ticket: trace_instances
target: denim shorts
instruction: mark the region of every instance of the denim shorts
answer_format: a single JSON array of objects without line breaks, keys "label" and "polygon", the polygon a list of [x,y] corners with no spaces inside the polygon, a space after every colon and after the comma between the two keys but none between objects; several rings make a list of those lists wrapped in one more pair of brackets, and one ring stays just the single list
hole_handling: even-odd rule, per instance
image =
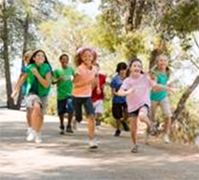
[{"label": "denim shorts", "polygon": [[137,117],[141,108],[145,107],[148,111],[149,114],[149,106],[146,104],[143,105],[136,110],[132,112],[128,113],[128,117]]},{"label": "denim shorts", "polygon": [[74,109],[72,101],[72,97],[68,97],[62,100],[58,100],[57,103],[57,111],[59,116],[64,114],[67,113],[72,114],[74,110]]},{"label": "denim shorts", "polygon": [[77,122],[81,122],[82,120],[82,107],[84,106],[85,111],[87,115],[94,115],[94,110],[93,106],[92,99],[91,97],[74,97],[74,95],[72,99],[75,110],[75,117]]}]

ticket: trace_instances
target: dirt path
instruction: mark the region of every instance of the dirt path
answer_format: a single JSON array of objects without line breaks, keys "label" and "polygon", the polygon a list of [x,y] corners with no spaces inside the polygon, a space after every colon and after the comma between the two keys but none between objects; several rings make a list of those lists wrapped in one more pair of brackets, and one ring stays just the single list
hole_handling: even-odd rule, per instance
[{"label": "dirt path", "polygon": [[130,139],[128,133],[123,133],[122,136],[117,138],[113,136],[113,129],[104,127],[97,131],[97,137],[100,142],[100,146],[99,150],[92,152],[88,150],[86,133],[87,131],[85,124],[80,124],[77,131],[71,135],[59,135],[58,130],[58,121],[56,117],[46,116],[45,124],[42,131],[43,143],[39,145],[25,142],[25,132],[26,128],[25,121],[25,113],[20,111],[13,111],[4,109],[0,109],[0,133],[1,137],[0,160],[0,179],[5,180],[63,180],[148,180],[199,180],[199,152],[197,148],[193,146],[174,144],[164,145],[160,140],[153,138],[149,147],[143,143],[143,135],[139,135],[139,153],[135,154],[130,153]]}]

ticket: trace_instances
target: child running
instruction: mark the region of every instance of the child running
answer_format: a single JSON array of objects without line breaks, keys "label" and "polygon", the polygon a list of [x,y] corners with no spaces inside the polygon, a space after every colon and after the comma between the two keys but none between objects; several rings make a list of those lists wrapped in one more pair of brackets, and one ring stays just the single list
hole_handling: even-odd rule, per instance
[{"label": "child running", "polygon": [[92,94],[92,98],[95,114],[96,126],[100,126],[101,124],[101,123],[100,119],[104,111],[103,105],[103,101],[105,97],[104,90],[104,86],[106,82],[106,76],[104,74],[100,73],[99,74],[100,68],[100,67],[98,63],[95,63],[96,68],[97,66],[98,72],[98,78],[99,86],[97,86],[93,89]]},{"label": "child running", "polygon": [[[164,129],[163,142],[166,143],[170,143],[170,139],[169,137],[171,125],[171,120],[172,114],[169,99],[167,90],[159,91],[158,92],[153,90],[151,92],[151,119],[154,123],[155,122],[155,118],[156,112],[157,107],[160,106],[163,113],[164,119]],[[155,80],[156,80],[158,84],[165,85],[167,85],[168,80],[170,71],[168,65],[168,58],[164,55],[161,55],[156,58],[157,63],[157,67],[152,71],[153,75],[153,78],[155,75]]]},{"label": "child running", "polygon": [[68,65],[69,59],[68,55],[67,54],[63,54],[59,57],[60,65],[61,63],[61,68],[57,69],[53,72],[53,84],[57,84],[57,108],[58,114],[60,121],[60,130],[61,130],[60,134],[64,134],[64,130],[65,128],[64,123],[65,113],[68,113],[68,120],[66,128],[66,132],[71,133],[73,133],[72,126],[71,128],[71,124],[73,117],[73,112],[74,110],[72,102],[72,82],[74,75],[74,69],[70,66]]},{"label": "child running", "polygon": [[116,123],[116,130],[114,136],[120,136],[121,132],[120,128],[120,124],[122,124],[125,131],[129,131],[129,128],[126,122],[127,116],[127,109],[126,98],[125,96],[121,96],[123,97],[117,95],[117,92],[120,88],[124,79],[126,78],[127,65],[125,62],[121,62],[117,64],[117,66],[116,70],[117,74],[112,78],[110,85],[112,92],[113,95],[112,100],[112,112],[114,119],[115,117]]},{"label": "child running", "polygon": [[130,61],[129,68],[127,74],[128,77],[124,80],[122,85],[120,89],[117,94],[122,96],[127,95],[128,115],[129,119],[131,128],[131,137],[133,145],[131,152],[133,153],[137,153],[138,151],[137,138],[137,123],[138,119],[142,122],[144,122],[147,126],[146,135],[146,143],[148,143],[147,140],[151,125],[151,122],[148,116],[148,113],[150,105],[150,92],[151,88],[156,88],[156,90],[172,90],[169,86],[165,86],[159,85],[154,81],[150,79],[150,77],[142,72],[142,61],[136,58],[134,58]]},{"label": "child running", "polygon": [[81,123],[82,119],[82,106],[84,106],[86,112],[88,123],[88,130],[89,144],[89,148],[94,149],[98,148],[98,144],[94,138],[95,130],[95,125],[94,110],[92,102],[92,90],[94,85],[98,84],[97,80],[98,78],[97,72],[97,68],[93,65],[96,55],[96,53],[93,49],[85,47],[81,47],[77,52],[75,59],[76,70],[75,75],[73,81],[73,93],[72,91],[73,99],[73,105],[74,103],[76,121]]},{"label": "child running", "polygon": [[[21,72],[21,74],[20,74],[14,89],[17,89],[20,85],[21,81],[23,81],[23,76],[25,75],[27,66],[28,66],[32,53],[32,51],[28,50],[30,51],[27,51],[24,53],[22,65]],[[27,127],[28,125],[26,134],[29,135],[30,132],[32,131],[30,117],[30,113],[27,109],[26,113]],[[22,83],[21,93],[23,99],[25,96],[27,85],[27,81],[24,81],[23,85]],[[18,94],[15,95],[15,94],[14,90],[11,96],[12,98],[16,97],[14,98],[18,98]]]},{"label": "child running", "polygon": [[33,54],[30,59],[29,65],[27,66],[26,71],[18,87],[17,86],[14,92],[13,91],[13,96],[19,92],[21,86],[26,79],[27,79],[27,83],[28,83],[26,91],[26,106],[30,114],[30,119],[32,130],[28,135],[26,139],[28,141],[33,141],[33,139],[36,143],[40,143],[42,142],[40,132],[41,128],[43,124],[44,114],[47,102],[47,97],[49,93],[50,89],[51,81],[51,67],[46,56],[45,52],[42,50],[38,50],[33,53]]}]

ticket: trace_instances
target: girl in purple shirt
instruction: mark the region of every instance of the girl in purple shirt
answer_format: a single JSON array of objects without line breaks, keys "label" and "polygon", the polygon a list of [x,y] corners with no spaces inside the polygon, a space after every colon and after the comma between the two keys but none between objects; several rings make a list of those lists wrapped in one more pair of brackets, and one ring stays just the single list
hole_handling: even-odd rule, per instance
[{"label": "girl in purple shirt", "polygon": [[138,119],[146,124],[147,127],[146,132],[146,143],[148,143],[147,140],[151,125],[151,122],[148,116],[148,113],[150,105],[150,94],[151,88],[155,88],[158,91],[165,89],[163,90],[172,90],[170,87],[159,85],[149,77],[149,75],[142,72],[142,61],[136,58],[134,58],[130,61],[129,68],[127,74],[128,77],[124,80],[122,85],[120,89],[117,94],[121,96],[126,96],[126,98],[128,109],[128,116],[130,121],[131,131],[131,135],[133,146],[131,152],[136,153],[138,152],[138,147],[136,139],[137,139],[137,123]]}]

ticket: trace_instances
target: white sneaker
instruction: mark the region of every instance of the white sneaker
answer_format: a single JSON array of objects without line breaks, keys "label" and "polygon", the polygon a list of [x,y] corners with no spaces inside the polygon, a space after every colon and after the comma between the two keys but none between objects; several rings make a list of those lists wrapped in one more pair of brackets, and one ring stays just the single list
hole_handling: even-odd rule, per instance
[{"label": "white sneaker", "polygon": [[35,132],[32,130],[28,135],[26,139],[28,141],[33,141],[35,138]]},{"label": "white sneaker", "polygon": [[41,135],[40,133],[36,133],[35,136],[35,143],[41,143],[42,142]]},{"label": "white sneaker", "polygon": [[171,142],[169,138],[168,134],[164,134],[163,137],[163,142],[167,144]]},{"label": "white sneaker", "polygon": [[97,149],[98,148],[98,144],[97,144],[96,140],[92,139],[94,140],[89,140],[89,148],[92,149]]},{"label": "white sneaker", "polygon": [[26,134],[28,136],[33,130],[31,127],[28,127]]}]

